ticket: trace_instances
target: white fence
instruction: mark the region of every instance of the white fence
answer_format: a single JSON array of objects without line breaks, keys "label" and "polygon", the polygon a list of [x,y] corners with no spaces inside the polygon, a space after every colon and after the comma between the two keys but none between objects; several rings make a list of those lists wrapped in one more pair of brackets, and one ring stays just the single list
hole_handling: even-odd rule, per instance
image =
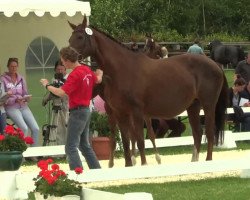
[{"label": "white fence", "polygon": [[[243,170],[244,177],[250,177],[250,155],[240,159],[236,159],[219,161],[220,160],[212,161],[189,162],[176,164],[166,164],[151,166],[141,166],[104,169],[86,170],[83,175],[78,176],[77,180],[81,182],[90,182],[114,180],[147,178],[170,176],[190,174],[200,174],[210,172],[216,172],[236,170]],[[0,172],[0,184],[5,187],[0,187],[0,199],[25,199],[24,196],[27,195],[27,191],[30,191],[34,189],[34,183],[32,179],[37,176],[37,172],[22,172],[17,171],[15,172]],[[23,153],[24,157],[37,156],[49,156],[64,155],[64,145],[59,146],[34,147],[29,148]],[[157,147],[165,147],[187,145],[193,145],[193,136],[187,136],[185,137],[156,139],[156,143]],[[245,140],[250,140],[250,132],[233,133],[229,131],[226,131],[225,136],[225,141],[222,147],[229,148],[236,148],[236,141]],[[106,198],[117,199],[118,200],[123,199],[125,197],[114,194],[113,198],[110,196]],[[152,144],[149,140],[145,140],[145,148],[152,148]],[[75,179],[76,177],[74,172],[68,172],[70,178]],[[96,199],[96,196],[90,195],[86,200]],[[87,197],[88,192],[92,193],[99,192],[85,189]],[[233,113],[233,109],[228,109],[228,113]],[[107,195],[113,195],[106,193],[105,195],[100,193],[101,197]],[[203,138],[202,143],[206,143],[205,138]],[[185,112],[179,116],[186,116]]]}]

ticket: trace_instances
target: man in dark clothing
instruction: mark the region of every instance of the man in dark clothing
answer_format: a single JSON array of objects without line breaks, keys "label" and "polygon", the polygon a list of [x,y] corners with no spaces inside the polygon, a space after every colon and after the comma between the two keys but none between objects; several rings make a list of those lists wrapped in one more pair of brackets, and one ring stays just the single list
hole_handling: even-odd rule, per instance
[{"label": "man in dark clothing", "polygon": [[239,74],[247,81],[245,82],[249,82],[250,80],[250,51],[249,51],[246,59],[242,61],[239,62],[235,70],[235,74]]},{"label": "man in dark clothing", "polygon": [[[250,81],[248,81],[248,83],[244,90],[241,92],[240,93],[240,98],[244,98],[249,100],[249,102],[248,102],[243,105],[244,107],[248,107],[250,106]],[[242,131],[250,131],[250,113],[244,113],[244,121],[242,123]],[[250,69],[250,64],[249,67]]]}]

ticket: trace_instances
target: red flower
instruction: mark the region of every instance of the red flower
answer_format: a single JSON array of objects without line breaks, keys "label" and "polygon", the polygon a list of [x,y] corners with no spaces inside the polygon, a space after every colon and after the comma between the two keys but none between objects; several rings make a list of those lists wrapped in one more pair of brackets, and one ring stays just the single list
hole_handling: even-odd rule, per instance
[{"label": "red flower", "polygon": [[16,132],[14,127],[10,125],[9,125],[5,127],[5,133],[8,134],[12,135]]},{"label": "red flower", "polygon": [[51,159],[47,159],[46,161],[48,164],[53,162],[53,160]]},{"label": "red flower", "polygon": [[32,137],[28,136],[24,138],[25,143],[28,144],[33,144],[34,142]]},{"label": "red flower", "polygon": [[20,139],[24,140],[25,142],[24,137],[24,133],[21,131],[17,133],[20,135],[18,135]]},{"label": "red flower", "polygon": [[81,167],[76,167],[74,171],[75,171],[76,174],[81,174],[83,172],[83,168]]},{"label": "red flower", "polygon": [[49,169],[48,168],[48,162],[44,160],[39,160],[41,161],[38,161],[37,165],[40,169],[45,170]]},{"label": "red flower", "polygon": [[60,176],[66,176],[66,173],[64,171],[60,170],[58,172],[57,170],[57,175]]},{"label": "red flower", "polygon": [[4,135],[0,135],[0,141],[4,140],[5,138],[5,136]]},{"label": "red flower", "polygon": [[54,170],[59,170],[59,168],[60,168],[58,164],[54,164],[50,167]]},{"label": "red flower", "polygon": [[57,177],[51,177],[45,180],[47,181],[49,185],[53,185],[57,180]]}]

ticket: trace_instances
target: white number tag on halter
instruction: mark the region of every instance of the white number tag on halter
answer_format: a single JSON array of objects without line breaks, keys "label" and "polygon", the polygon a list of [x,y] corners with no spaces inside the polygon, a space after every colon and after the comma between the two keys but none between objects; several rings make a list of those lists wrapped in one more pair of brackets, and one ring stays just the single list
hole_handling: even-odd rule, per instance
[{"label": "white number tag on halter", "polygon": [[93,35],[93,31],[91,29],[87,27],[86,29],[85,27],[85,32],[89,35]]}]

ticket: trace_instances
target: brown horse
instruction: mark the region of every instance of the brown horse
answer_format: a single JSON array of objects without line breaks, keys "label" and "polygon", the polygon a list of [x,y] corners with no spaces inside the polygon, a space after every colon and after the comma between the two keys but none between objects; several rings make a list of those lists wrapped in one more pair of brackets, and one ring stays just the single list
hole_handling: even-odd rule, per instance
[{"label": "brown horse", "polygon": [[161,51],[161,46],[157,43],[155,41],[152,37],[151,34],[149,35],[147,35],[147,40],[146,38],[144,49],[143,47],[143,52],[151,58],[156,59],[162,58],[163,56],[162,49]]},{"label": "brown horse", "polygon": [[[93,91],[92,98],[96,97],[98,95],[105,101],[104,105],[108,118],[111,135],[110,136],[110,143],[111,153],[109,159],[109,164],[108,164],[110,168],[114,166],[114,155],[116,147],[116,142],[117,124],[117,120],[116,120],[111,108],[109,106],[106,102],[104,94],[105,82],[106,82],[106,78],[104,75],[103,82],[100,84],[96,85]],[[147,134],[152,143],[155,154],[155,158],[158,164],[161,164],[161,159],[156,146],[155,141],[155,137],[156,137],[152,126],[152,122],[150,118],[145,118],[145,121],[147,129]],[[136,139],[133,137],[130,138],[132,146],[131,153],[131,157],[133,165],[137,164],[136,163],[136,149],[135,147]]]},{"label": "brown horse", "polygon": [[199,112],[202,106],[205,114],[205,123],[207,142],[207,155],[206,160],[212,160],[213,145],[218,143],[219,138],[223,138],[224,131],[225,115],[227,104],[227,97],[228,85],[224,73],[215,62],[205,56],[199,55],[185,54],[172,57],[168,59],[152,59],[141,53],[132,51],[105,33],[93,27],[87,27],[87,21],[85,16],[82,24],[78,25],[70,24],[73,31],[69,40],[70,46],[74,48],[85,58],[92,55],[103,70],[105,75],[109,77],[104,90],[106,101],[111,108],[118,123],[122,138],[125,160],[125,166],[132,166],[129,146],[130,138],[130,133],[136,139],[141,158],[141,163],[146,164],[144,137],[143,132],[143,125],[144,117],[164,118],[169,119],[187,110],[194,139],[194,147],[192,160],[197,161],[199,156],[201,141]]},{"label": "brown horse", "polygon": [[[158,164],[161,164],[161,159],[156,146],[155,141],[156,133],[153,128],[153,124],[152,124],[154,121],[154,128],[156,129],[158,138],[159,136],[163,137],[164,136],[166,132],[170,127],[166,122],[166,120],[162,119],[156,120],[158,119],[155,119],[145,118],[145,121],[147,129],[147,134],[152,143],[155,154],[155,157]],[[109,159],[109,167],[113,167],[114,163],[114,155],[116,147],[116,137],[115,137],[117,130],[117,123],[114,115],[113,114],[112,109],[108,106],[109,105],[105,102],[104,106],[107,114],[108,115],[109,125],[111,131],[110,140],[111,153]],[[152,44],[150,44],[144,49],[146,49],[145,54],[152,58],[156,59],[160,58],[160,57],[157,46],[153,40],[152,38]],[[105,101],[104,91],[105,83],[105,77],[104,80],[101,84],[96,85],[93,92],[93,98],[98,95]],[[131,137],[131,143],[132,147],[131,152],[132,156],[131,156],[133,164],[134,166],[136,163],[136,150],[135,145],[136,141],[135,138]],[[138,51],[138,45],[134,41],[130,47],[131,51]],[[176,132],[174,130],[170,135],[171,135]],[[179,128],[177,127],[176,131]],[[147,41],[146,39],[146,43],[147,45]],[[186,129],[182,129],[183,131]]]}]

